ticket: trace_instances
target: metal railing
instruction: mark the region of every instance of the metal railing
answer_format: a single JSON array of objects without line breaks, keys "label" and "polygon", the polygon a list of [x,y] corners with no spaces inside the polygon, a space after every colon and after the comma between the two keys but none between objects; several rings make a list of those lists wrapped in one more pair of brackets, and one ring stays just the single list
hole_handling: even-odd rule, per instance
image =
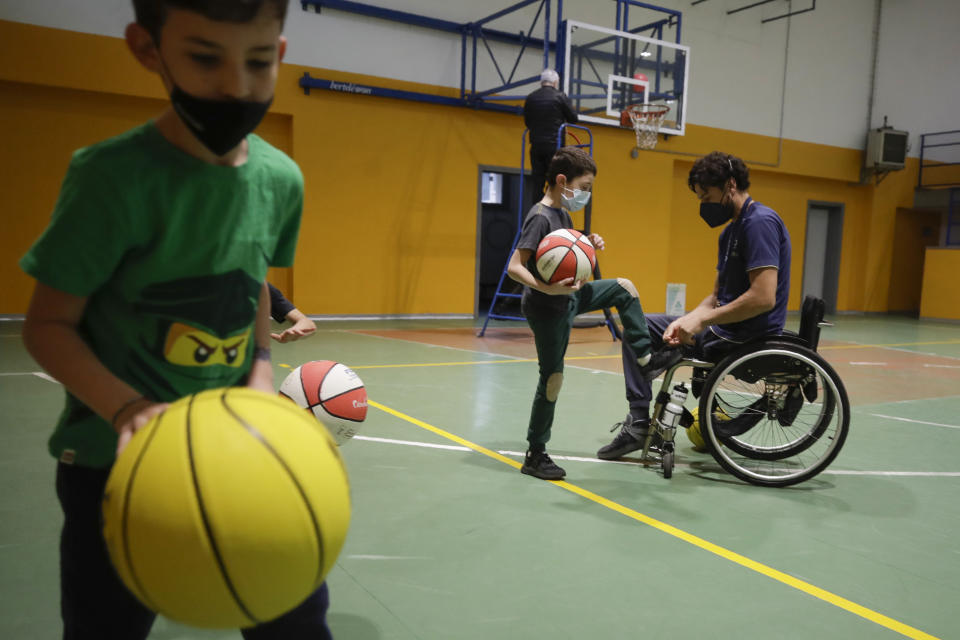
[{"label": "metal railing", "polygon": [[[924,183],[924,169],[941,169],[952,166],[959,166],[960,162],[933,161],[924,163],[927,150],[937,148],[960,147],[960,130],[945,131],[929,133],[920,135],[920,144],[918,188],[960,186],[960,170],[957,171],[958,179],[946,182],[930,183]],[[947,136],[953,136],[953,141],[945,142],[941,141]]]}]

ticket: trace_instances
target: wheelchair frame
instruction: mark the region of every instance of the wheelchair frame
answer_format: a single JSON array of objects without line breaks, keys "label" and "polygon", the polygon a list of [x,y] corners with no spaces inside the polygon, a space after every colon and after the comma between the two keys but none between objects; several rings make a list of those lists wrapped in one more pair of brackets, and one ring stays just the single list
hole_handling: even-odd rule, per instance
[{"label": "wheelchair frame", "polygon": [[[833,369],[817,352],[820,329],[831,324],[823,321],[823,300],[807,296],[802,306],[800,332],[759,337],[742,345],[715,363],[694,359],[683,359],[665,372],[651,415],[651,428],[644,443],[641,458],[643,462],[657,462],[653,455],[655,435],[662,441],[656,446],[664,478],[671,478],[675,460],[675,437],[678,425],[689,428],[694,418],[685,408],[680,424],[671,426],[664,422],[664,407],[669,402],[674,374],[678,369],[688,366],[694,368],[694,379],[705,376],[701,389],[694,388],[694,395],[699,397],[700,430],[709,452],[724,469],[744,481],[763,486],[782,487],[802,482],[818,474],[834,460],[842,447],[849,429],[850,408],[844,385]],[[728,381],[744,385],[762,383],[759,389],[740,394],[754,400],[734,418],[721,406],[723,384]],[[737,437],[749,435],[766,418],[761,431],[768,428],[776,446],[760,446]],[[785,436],[798,431],[793,425],[802,411],[803,418],[815,421],[798,435]]]}]

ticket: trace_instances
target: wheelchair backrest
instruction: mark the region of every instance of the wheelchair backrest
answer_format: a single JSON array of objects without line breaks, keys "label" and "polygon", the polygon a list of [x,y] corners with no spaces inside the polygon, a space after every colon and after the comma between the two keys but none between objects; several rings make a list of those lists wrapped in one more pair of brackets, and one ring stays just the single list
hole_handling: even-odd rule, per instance
[{"label": "wheelchair backrest", "polygon": [[822,299],[811,296],[806,296],[802,304],[800,326],[798,334],[801,339],[803,339],[811,350],[817,351],[820,335],[820,328],[819,323],[823,320],[825,309],[825,304]]}]

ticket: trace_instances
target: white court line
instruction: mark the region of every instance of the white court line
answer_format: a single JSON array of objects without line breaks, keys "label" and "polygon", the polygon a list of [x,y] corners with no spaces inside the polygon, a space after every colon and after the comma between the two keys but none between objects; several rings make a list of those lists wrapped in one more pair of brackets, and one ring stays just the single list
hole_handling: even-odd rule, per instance
[{"label": "white court line", "polygon": [[852,361],[848,364],[859,366],[887,366],[888,363],[884,362],[876,362],[858,361],[856,362]]},{"label": "white court line", "polygon": [[391,444],[410,446],[415,446],[468,452],[472,450],[463,446],[439,444],[399,440],[356,435],[351,440],[363,440]]},{"label": "white court line", "polygon": [[947,396],[937,396],[900,400],[886,402],[874,403],[859,406],[858,409],[863,409],[870,406],[894,404],[905,404],[919,402],[927,402],[933,400],[947,400],[960,399],[960,395],[949,395]]},{"label": "white court line", "polygon": [[58,381],[44,372],[37,371],[35,372],[12,372],[0,373],[0,376],[35,376],[39,378],[43,379],[56,384],[60,384]]},{"label": "white court line", "polygon": [[386,555],[364,554],[355,554],[346,556],[347,559],[360,560],[427,560],[432,558],[422,556],[394,556]]},{"label": "white court line", "polygon": [[[909,477],[960,477],[960,472],[895,471],[882,471],[832,470],[826,469],[820,474],[859,476],[886,476]],[[469,448],[460,446],[401,440],[364,436],[354,436],[353,440],[362,440],[390,444],[470,452]],[[637,459],[631,460],[601,460],[596,458],[558,455],[551,454],[551,459],[567,461],[638,466],[646,466]],[[526,456],[524,452],[504,450],[499,450],[498,454],[522,458]],[[675,467],[690,467],[690,463],[676,462]]]},{"label": "white court line", "polygon": [[933,472],[911,471],[864,471],[842,470],[823,470],[821,474],[844,475],[869,475],[911,477],[960,477],[960,472]]},{"label": "white court line", "polygon": [[926,425],[937,426],[954,429],[960,429],[960,425],[952,425],[940,423],[925,421],[893,416],[882,414],[870,413],[867,415],[893,420]]},{"label": "white court line", "polygon": [[[645,466],[639,459],[613,460],[603,460],[593,457],[586,457],[568,456],[551,454],[550,457],[553,459],[569,461],[594,463],[613,464],[639,466]],[[525,452],[502,450],[497,452],[503,455],[512,456],[522,458],[526,456]],[[689,466],[678,462],[676,466]]]},{"label": "white court line", "polygon": [[924,367],[937,368],[960,369],[960,365],[950,365],[932,364],[928,364],[927,363],[923,364]]},{"label": "white court line", "polygon": [[[465,446],[438,444],[414,441],[400,440],[357,435],[352,438],[355,440],[363,440],[384,443],[411,446],[468,452],[473,451]],[[553,459],[587,462],[608,463],[619,464],[638,465],[640,462],[622,461],[607,461],[594,458],[577,457],[573,456],[551,455]],[[497,452],[502,455],[507,455],[521,458],[525,456],[524,452],[502,450]]]},{"label": "white court line", "polygon": [[870,344],[853,341],[841,341],[844,342],[862,347],[871,347],[883,349],[914,355],[922,355],[951,360],[960,360],[960,357],[942,354],[899,347],[879,345]]}]

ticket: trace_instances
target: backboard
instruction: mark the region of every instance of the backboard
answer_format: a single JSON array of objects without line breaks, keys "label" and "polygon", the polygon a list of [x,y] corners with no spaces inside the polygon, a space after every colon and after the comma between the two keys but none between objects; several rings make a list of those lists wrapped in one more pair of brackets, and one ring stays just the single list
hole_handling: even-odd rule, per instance
[{"label": "backboard", "polygon": [[620,113],[630,104],[646,102],[667,105],[669,110],[659,132],[672,135],[684,135],[686,115],[687,83],[689,75],[689,47],[668,41],[571,20],[565,22],[564,43],[563,86],[582,122],[620,126]]}]

